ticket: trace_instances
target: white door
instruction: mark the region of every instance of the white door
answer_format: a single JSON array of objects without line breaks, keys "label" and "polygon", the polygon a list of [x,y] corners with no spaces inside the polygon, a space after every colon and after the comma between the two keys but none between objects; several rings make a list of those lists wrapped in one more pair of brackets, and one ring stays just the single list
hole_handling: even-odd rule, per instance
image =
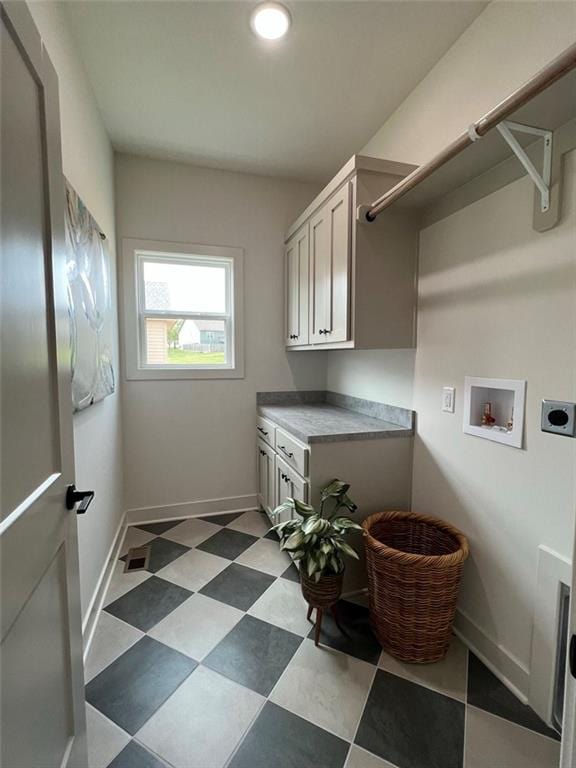
[{"label": "white door", "polygon": [[7,768],[55,768],[86,765],[86,748],[78,562],[75,512],[66,509],[66,490],[74,478],[64,240],[64,191],[61,164],[57,81],[25,3],[15,2],[1,5],[1,262],[0,286],[1,486],[0,527],[1,575],[1,764]]},{"label": "white door", "polygon": [[576,764],[576,602],[574,598],[576,594],[576,570],[573,565],[576,561],[576,538],[573,549],[573,557],[572,582],[570,592],[571,597],[570,604],[570,622],[568,644],[568,657],[566,665],[566,678],[563,721],[562,730],[561,758],[560,762],[561,768],[574,768]]},{"label": "white door", "polygon": [[285,252],[286,286],[286,346],[308,345],[308,326],[309,263],[308,222],[302,227],[300,228],[287,244]]},{"label": "white door", "polygon": [[350,246],[350,184],[345,184],[320,210],[310,221],[310,327],[309,332],[310,342],[316,344],[329,344],[349,340]]}]

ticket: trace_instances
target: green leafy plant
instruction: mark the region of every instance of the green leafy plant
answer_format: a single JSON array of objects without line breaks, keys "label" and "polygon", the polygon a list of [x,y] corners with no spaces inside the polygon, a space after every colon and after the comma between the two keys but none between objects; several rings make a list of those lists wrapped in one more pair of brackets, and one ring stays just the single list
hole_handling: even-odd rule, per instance
[{"label": "green leafy plant", "polygon": [[[335,479],[322,489],[320,507],[318,512],[311,506],[290,497],[283,504],[276,508],[275,513],[280,513],[288,511],[297,513],[293,518],[273,526],[281,541],[281,549],[289,551],[295,561],[300,561],[300,567],[308,577],[318,582],[322,576],[341,574],[344,569],[344,555],[358,559],[357,553],[344,539],[353,530],[361,530],[361,527],[347,516],[338,513],[345,510],[352,515],[358,508],[347,494],[350,485],[339,480]],[[328,505],[332,508],[327,513]]]}]

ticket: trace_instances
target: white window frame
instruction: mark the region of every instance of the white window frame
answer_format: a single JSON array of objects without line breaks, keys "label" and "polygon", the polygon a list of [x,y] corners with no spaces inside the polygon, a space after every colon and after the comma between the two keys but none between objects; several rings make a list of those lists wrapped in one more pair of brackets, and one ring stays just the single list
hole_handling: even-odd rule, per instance
[{"label": "white window frame", "polygon": [[[123,239],[122,244],[122,271],[124,310],[123,354],[125,363],[126,379],[131,380],[215,379],[244,377],[243,328],[243,249],[229,246],[215,246],[130,239]],[[142,263],[147,260],[170,263],[203,263],[224,266],[226,270],[226,306],[228,311],[223,313],[166,311],[144,309],[144,287]],[[225,321],[227,361],[224,365],[197,364],[191,365],[151,365],[146,362],[145,320],[152,317],[171,319],[216,319]]]}]

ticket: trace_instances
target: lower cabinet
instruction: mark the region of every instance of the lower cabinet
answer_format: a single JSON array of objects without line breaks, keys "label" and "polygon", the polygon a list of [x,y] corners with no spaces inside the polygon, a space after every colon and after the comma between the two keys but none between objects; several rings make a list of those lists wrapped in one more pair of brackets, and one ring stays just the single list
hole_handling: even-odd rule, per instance
[{"label": "lower cabinet", "polygon": [[[308,483],[279,456],[276,454],[275,462],[276,505],[279,506],[288,498],[292,498],[307,503],[308,499]],[[275,522],[283,522],[292,516],[290,511],[284,511],[277,514],[275,518]]]},{"label": "lower cabinet", "polygon": [[[274,524],[290,519],[291,515],[289,511],[275,514],[274,510],[288,498],[293,498],[307,503],[309,499],[309,482],[273,448],[258,435],[257,445],[258,502]],[[287,450],[285,444],[290,438],[290,450],[287,454],[294,463],[300,462],[298,466],[307,466],[307,462],[302,459],[301,452],[308,451],[307,447],[301,444],[284,434],[278,449]]]},{"label": "lower cabinet", "polygon": [[[291,511],[275,514],[275,510],[288,498],[294,498],[320,509],[321,490],[336,477],[350,484],[350,496],[359,508],[353,519],[360,523],[369,514],[389,509],[408,510],[411,504],[411,478],[413,439],[411,435],[379,439],[347,440],[306,444],[297,439],[286,429],[266,418],[264,428],[268,434],[263,440],[257,430],[258,500],[273,525],[291,518]],[[364,557],[364,544],[361,534],[354,532],[348,541],[358,553],[360,560],[347,559],[343,590],[348,594],[366,587],[366,571]],[[329,515],[333,506],[329,503],[325,511]],[[260,417],[259,426],[265,421]]]},{"label": "lower cabinet", "polygon": [[258,485],[258,500],[263,509],[270,515],[271,515],[276,505],[275,460],[275,451],[261,439],[257,439]]}]

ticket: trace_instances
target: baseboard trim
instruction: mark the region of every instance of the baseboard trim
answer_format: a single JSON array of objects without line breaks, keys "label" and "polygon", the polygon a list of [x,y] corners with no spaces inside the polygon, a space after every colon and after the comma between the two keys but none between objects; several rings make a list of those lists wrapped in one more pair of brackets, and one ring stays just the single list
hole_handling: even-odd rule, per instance
[{"label": "baseboard trim", "polygon": [[126,511],[126,521],[127,525],[165,521],[182,518],[189,518],[227,513],[250,511],[258,508],[256,493],[242,496],[184,502],[179,503],[130,509]]},{"label": "baseboard trim", "polygon": [[462,610],[457,609],[453,630],[464,643],[513,694],[524,703],[528,704],[528,695],[530,676],[529,669],[501,645],[491,638],[468,616]]},{"label": "baseboard trim", "polygon": [[124,513],[121,518],[106,559],[101,571],[99,578],[83,622],[82,628],[84,651],[83,655],[85,660],[87,656],[93,637],[97,622],[112,575],[115,564],[119,556],[126,530],[126,514]]}]

